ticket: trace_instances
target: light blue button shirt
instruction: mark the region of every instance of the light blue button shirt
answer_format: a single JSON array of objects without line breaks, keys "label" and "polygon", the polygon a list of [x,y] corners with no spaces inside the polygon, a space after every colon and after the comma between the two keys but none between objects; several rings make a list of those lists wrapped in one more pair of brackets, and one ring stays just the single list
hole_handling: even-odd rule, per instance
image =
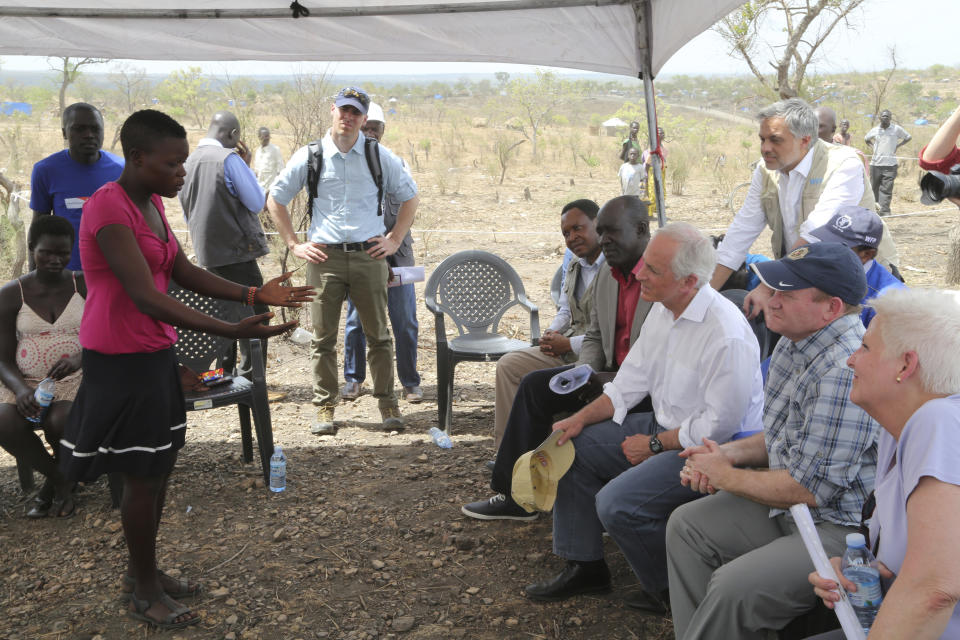
[{"label": "light blue button shirt", "polygon": [[[310,241],[324,244],[366,241],[385,232],[383,217],[377,215],[377,189],[367,164],[364,152],[365,136],[361,133],[352,148],[346,153],[339,152],[328,131],[321,141],[323,157],[323,170],[314,205],[308,237]],[[270,188],[270,194],[277,203],[286,206],[306,184],[308,169],[308,147],[301,147],[290,159]],[[404,203],[417,195],[417,186],[403,167],[400,159],[386,147],[379,145],[385,193]]]}]

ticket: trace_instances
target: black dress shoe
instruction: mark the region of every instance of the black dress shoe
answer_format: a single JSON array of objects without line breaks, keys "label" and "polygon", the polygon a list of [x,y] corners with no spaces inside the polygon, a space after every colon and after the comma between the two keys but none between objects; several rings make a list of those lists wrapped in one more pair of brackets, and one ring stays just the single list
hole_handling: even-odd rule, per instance
[{"label": "black dress shoe", "polygon": [[657,615],[668,615],[670,610],[669,607],[669,591],[667,590],[657,593],[648,592],[642,589],[639,589],[627,595],[625,599],[625,605],[631,609],[642,612]]},{"label": "black dress shoe", "polygon": [[575,595],[593,593],[602,593],[610,591],[611,587],[610,572],[604,560],[587,562],[569,561],[563,570],[558,575],[547,581],[530,585],[524,588],[525,595],[532,600],[539,601],[556,601],[563,600]]}]

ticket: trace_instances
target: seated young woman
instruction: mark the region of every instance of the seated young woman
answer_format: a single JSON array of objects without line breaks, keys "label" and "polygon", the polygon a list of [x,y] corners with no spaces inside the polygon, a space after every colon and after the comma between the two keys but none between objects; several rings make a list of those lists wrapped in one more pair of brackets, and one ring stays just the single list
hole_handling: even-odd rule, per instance
[{"label": "seated young woman", "polygon": [[[59,444],[70,409],[80,383],[81,346],[78,337],[86,290],[82,273],[66,270],[74,240],[74,228],[68,220],[59,216],[47,215],[37,218],[28,231],[28,246],[37,268],[0,288],[0,445],[17,459],[18,464],[25,465],[43,474],[45,481],[27,513],[28,518],[41,518],[50,515],[65,517],[73,515],[72,483],[63,476],[58,468]],[[35,389],[46,376],[56,380],[54,400],[44,413],[35,398]],[[35,432],[40,429],[54,453],[49,453]]]}]

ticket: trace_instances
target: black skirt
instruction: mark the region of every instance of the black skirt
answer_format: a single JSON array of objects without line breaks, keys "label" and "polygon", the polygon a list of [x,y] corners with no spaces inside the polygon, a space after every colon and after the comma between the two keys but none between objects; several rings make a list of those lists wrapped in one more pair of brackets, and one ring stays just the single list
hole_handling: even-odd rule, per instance
[{"label": "black skirt", "polygon": [[106,473],[119,472],[145,477],[161,477],[172,471],[177,451],[184,446],[186,426],[186,408],[173,348],[151,353],[105,354],[86,349],[82,353],[82,381],[68,419],[61,442],[60,468],[68,479],[89,482]]}]

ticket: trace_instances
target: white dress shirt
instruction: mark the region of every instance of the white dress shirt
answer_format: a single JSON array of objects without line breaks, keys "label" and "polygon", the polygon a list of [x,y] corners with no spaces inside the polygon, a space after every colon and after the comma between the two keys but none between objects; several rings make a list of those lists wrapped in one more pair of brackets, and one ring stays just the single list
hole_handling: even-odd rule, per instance
[{"label": "white dress shirt", "polygon": [[[802,236],[805,242],[813,241],[809,232],[828,223],[839,207],[859,204],[864,194],[863,165],[857,156],[852,154],[840,164],[828,180],[815,207],[804,222],[797,226],[801,212],[801,197],[812,164],[813,152],[812,148],[796,167],[788,173],[778,172],[778,197],[784,225],[784,244],[789,251]],[[764,166],[760,164],[754,171],[745,201],[728,229],[724,240],[717,249],[717,262],[735,271],[743,263],[751,246],[767,225],[766,217],[761,205],[760,197],[763,183]]]},{"label": "white dress shirt", "polygon": [[[577,258],[580,264],[579,276],[574,288],[574,295],[579,302],[584,293],[599,272],[601,265],[605,264],[605,255],[601,252],[591,265],[585,258]],[[572,316],[565,286],[561,288],[557,313],[547,330],[562,332],[570,327]],[[570,337],[571,350],[579,356],[584,336],[583,332],[579,335]]]},{"label": "white dress shirt", "polygon": [[735,305],[704,283],[678,319],[674,320],[673,313],[658,302],[652,306],[639,334],[613,381],[605,385],[604,392],[611,400],[615,410],[613,420],[620,424],[631,408],[650,395],[657,422],[666,429],[679,428],[679,441],[683,447],[700,445],[704,436],[721,443],[730,440],[737,432],[762,429],[763,391],[758,342],[743,314]]}]

